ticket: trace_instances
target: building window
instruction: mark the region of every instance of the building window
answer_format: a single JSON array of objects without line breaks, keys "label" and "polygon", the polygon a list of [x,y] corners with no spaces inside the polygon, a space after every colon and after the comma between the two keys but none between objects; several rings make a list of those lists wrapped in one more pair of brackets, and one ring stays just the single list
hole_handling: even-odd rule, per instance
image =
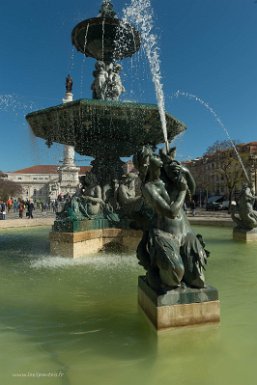
[{"label": "building window", "polygon": [[37,195],[37,191],[38,190],[34,189],[34,195]]},{"label": "building window", "polygon": [[22,178],[20,177],[18,177],[18,180],[22,180]]},{"label": "building window", "polygon": [[34,177],[33,180],[37,180],[39,178]]}]

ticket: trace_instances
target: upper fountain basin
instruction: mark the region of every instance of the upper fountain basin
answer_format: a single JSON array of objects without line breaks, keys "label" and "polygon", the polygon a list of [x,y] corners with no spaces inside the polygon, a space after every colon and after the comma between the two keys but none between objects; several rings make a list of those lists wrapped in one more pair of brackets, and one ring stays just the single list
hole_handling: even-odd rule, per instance
[{"label": "upper fountain basin", "polygon": [[[111,152],[119,156],[129,156],[135,153],[140,146],[147,144],[156,145],[164,141],[161,123],[157,105],[147,104],[142,104],[131,102],[119,102],[115,101],[81,99],[27,114],[26,119],[35,135],[46,140],[48,144],[55,142],[74,146],[76,152],[82,155],[86,155],[95,157],[101,155],[105,151]],[[166,112],[167,129],[168,139],[171,140],[177,135],[185,130],[185,125]]]},{"label": "upper fountain basin", "polygon": [[125,57],[129,57],[139,50],[140,46],[140,39],[138,31],[134,27],[127,23],[125,23],[116,18],[104,17],[97,17],[84,20],[75,26],[72,32],[72,44],[81,52],[87,56],[106,62],[111,62],[115,60],[119,60]]}]

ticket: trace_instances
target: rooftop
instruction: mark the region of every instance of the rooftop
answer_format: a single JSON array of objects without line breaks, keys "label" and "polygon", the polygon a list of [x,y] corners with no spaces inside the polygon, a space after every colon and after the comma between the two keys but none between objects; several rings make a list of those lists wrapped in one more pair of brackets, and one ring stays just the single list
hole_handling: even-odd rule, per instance
[{"label": "rooftop", "polygon": [[[58,168],[61,166],[53,165],[37,165],[15,171],[9,173],[20,174],[57,174],[58,172]],[[91,167],[89,166],[80,166],[80,174],[84,174],[89,171],[90,171]]]}]

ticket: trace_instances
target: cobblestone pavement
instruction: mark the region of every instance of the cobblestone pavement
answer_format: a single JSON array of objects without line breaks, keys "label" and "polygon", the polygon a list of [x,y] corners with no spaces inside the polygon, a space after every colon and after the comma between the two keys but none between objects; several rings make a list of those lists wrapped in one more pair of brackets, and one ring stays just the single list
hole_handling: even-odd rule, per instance
[{"label": "cobblestone pavement", "polygon": [[[228,212],[227,210],[209,211],[205,210],[207,209],[200,208],[196,208],[195,213],[195,217],[202,217],[219,218],[231,218],[231,216]],[[192,214],[190,210],[187,211],[187,216],[192,218]]]},{"label": "cobblestone pavement", "polygon": [[[55,219],[55,213],[48,211],[35,210],[33,213],[34,219],[28,219],[24,216],[21,220],[18,216],[18,213],[12,211],[6,215],[6,220],[0,220],[0,229],[17,228],[27,227],[46,226],[52,227]],[[189,220],[192,224],[201,225],[228,226],[233,226],[233,222],[230,216],[227,211],[207,211],[203,209],[197,208],[194,217],[190,211],[186,212]]]},{"label": "cobblestone pavement", "polygon": [[[33,211],[33,217],[36,218],[55,218],[55,213],[54,213],[51,211],[45,211],[37,210],[37,209]],[[7,211],[6,216],[6,220],[20,219],[19,216],[18,212],[13,212],[13,210],[12,210],[8,213]],[[26,213],[24,210],[23,219],[26,217]]]},{"label": "cobblestone pavement", "polygon": [[25,215],[25,211],[23,218],[19,218],[18,212],[16,212],[10,211],[10,212],[6,214],[6,219],[4,220],[0,220],[0,230],[2,230],[12,228],[24,228],[28,227],[47,226],[48,226],[50,229],[53,224],[55,217],[55,213],[48,211],[34,210],[33,213],[33,219],[28,219]]},{"label": "cobblestone pavement", "polygon": [[[227,210],[213,211],[205,211],[207,210],[201,208],[197,208],[195,212],[195,217],[200,217],[221,218],[230,218],[230,214],[228,214]],[[33,214],[34,218],[55,218],[55,213],[51,211],[45,211],[37,210],[37,209],[33,211]],[[6,214],[6,219],[19,219],[19,217],[18,212],[14,212],[11,210],[10,212]],[[188,218],[193,216],[190,210],[187,210],[187,214]],[[25,217],[25,211],[24,213],[24,219]]]}]

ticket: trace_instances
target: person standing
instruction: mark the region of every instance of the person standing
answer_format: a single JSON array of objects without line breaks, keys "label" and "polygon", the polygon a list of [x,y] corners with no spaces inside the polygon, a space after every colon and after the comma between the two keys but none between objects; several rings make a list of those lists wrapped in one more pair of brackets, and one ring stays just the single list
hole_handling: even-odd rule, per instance
[{"label": "person standing", "polygon": [[23,218],[23,214],[25,207],[24,201],[20,200],[18,206],[19,218],[23,219],[21,218]]},{"label": "person standing", "polygon": [[13,199],[11,198],[9,198],[6,203],[8,211],[8,213],[9,213],[13,205]]},{"label": "person standing", "polygon": [[33,214],[34,206],[33,202],[29,200],[27,203],[27,207],[28,219],[33,219]]},{"label": "person standing", "polygon": [[4,201],[0,201],[0,207],[1,219],[4,220],[6,219],[6,205]]},{"label": "person standing", "polygon": [[191,213],[192,211],[192,216],[195,216],[196,204],[194,199],[192,199],[191,202],[190,207],[191,205],[191,211],[192,209]]}]

